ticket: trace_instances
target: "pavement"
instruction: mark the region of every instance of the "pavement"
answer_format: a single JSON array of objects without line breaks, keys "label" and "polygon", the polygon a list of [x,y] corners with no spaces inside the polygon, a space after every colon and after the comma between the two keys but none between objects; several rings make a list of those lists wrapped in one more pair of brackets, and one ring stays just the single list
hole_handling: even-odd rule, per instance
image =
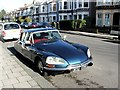
[{"label": "pavement", "polygon": [[78,31],[66,30],[59,30],[60,32],[65,33],[71,34],[80,35],[86,36],[99,38],[108,39],[118,39],[118,36],[111,35],[109,34],[97,33],[98,34],[94,33],[82,32]]},{"label": "pavement", "polygon": [[[33,71],[31,71],[27,69],[23,68],[23,66],[25,67],[20,61],[16,61],[15,57],[11,57],[8,53],[2,46],[3,43],[0,40],[0,89],[5,88],[39,88],[44,89],[49,88],[56,89],[56,87],[55,87],[43,77],[40,74],[36,73]],[[92,37],[94,37],[108,39],[116,39],[119,37],[117,36],[102,34],[98,34],[90,33],[75,31],[60,30],[60,32],[65,33],[78,35],[82,35]],[[29,74],[33,74],[34,75],[31,75]],[[35,73],[34,74],[33,73],[33,72]]]},{"label": "pavement", "polygon": [[[17,60],[15,56],[12,56],[11,58],[11,54],[7,54],[9,53],[3,48],[4,42],[3,44],[0,40],[0,89],[13,88],[38,88],[43,90],[47,88],[57,89],[54,86],[43,77],[39,74],[33,71],[28,70],[26,65],[26,69],[22,67],[24,66],[25,68],[25,65],[21,64],[22,63],[18,60],[19,61],[15,61]],[[33,76],[32,76],[29,74],[33,74]]]}]

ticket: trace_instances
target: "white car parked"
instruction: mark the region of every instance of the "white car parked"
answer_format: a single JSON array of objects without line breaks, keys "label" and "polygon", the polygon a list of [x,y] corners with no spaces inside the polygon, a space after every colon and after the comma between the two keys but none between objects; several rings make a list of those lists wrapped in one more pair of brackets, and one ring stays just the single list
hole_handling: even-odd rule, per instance
[{"label": "white car parked", "polygon": [[14,39],[18,39],[20,36],[21,28],[19,24],[14,22],[3,22],[5,23],[0,23],[0,37],[4,40]]}]

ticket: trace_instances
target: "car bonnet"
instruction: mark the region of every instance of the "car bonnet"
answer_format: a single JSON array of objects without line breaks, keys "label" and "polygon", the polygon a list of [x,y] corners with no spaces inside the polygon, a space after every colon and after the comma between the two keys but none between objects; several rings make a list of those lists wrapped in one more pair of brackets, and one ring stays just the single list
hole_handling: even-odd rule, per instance
[{"label": "car bonnet", "polygon": [[48,43],[39,43],[35,44],[35,47],[39,50],[44,50],[45,52],[49,52],[54,54],[62,58],[68,62],[70,64],[76,64],[86,61],[88,57],[87,56],[80,48],[79,50],[72,45],[62,40],[56,40],[56,41]]}]

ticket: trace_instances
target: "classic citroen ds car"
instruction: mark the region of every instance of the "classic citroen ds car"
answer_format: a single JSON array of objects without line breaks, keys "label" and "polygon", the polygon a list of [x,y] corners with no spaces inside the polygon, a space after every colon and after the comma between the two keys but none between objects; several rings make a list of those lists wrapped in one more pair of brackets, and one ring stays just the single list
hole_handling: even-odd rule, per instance
[{"label": "classic citroen ds car", "polygon": [[81,70],[83,67],[92,66],[93,64],[92,57],[89,48],[83,45],[79,44],[72,43],[62,38],[61,34],[60,33],[57,29],[49,28],[37,28],[35,29],[30,29],[22,31],[20,37],[17,42],[14,43],[14,48],[21,54],[35,63],[35,64],[38,68],[40,74],[43,75],[47,75],[51,72],[57,72],[55,71],[62,72],[69,71],[69,72],[77,70]]}]

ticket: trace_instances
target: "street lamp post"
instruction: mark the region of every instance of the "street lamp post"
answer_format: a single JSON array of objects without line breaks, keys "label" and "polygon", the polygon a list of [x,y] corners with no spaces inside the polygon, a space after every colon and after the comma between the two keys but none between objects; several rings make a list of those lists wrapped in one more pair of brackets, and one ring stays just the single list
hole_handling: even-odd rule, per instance
[{"label": "street lamp post", "polygon": [[34,23],[34,14],[35,8],[33,3],[33,6],[32,11],[33,9],[32,14],[32,20]]},{"label": "street lamp post", "polygon": [[72,10],[71,11],[72,19],[73,21],[73,0],[72,1]]},{"label": "street lamp post", "polygon": [[56,0],[57,10],[57,24],[56,22],[57,28],[59,28],[59,23],[58,25],[59,19],[59,0]]},{"label": "street lamp post", "polygon": [[48,14],[49,12],[48,11],[48,7],[49,3],[47,3],[47,22],[49,22],[49,18]]},{"label": "street lamp post", "polygon": [[32,23],[34,20],[34,12],[35,8],[34,10],[35,2],[35,0],[33,0],[32,5],[32,15],[31,13],[32,17]]},{"label": "street lamp post", "polygon": [[47,13],[46,11],[47,17],[47,22],[49,22],[48,12],[49,13],[48,9],[49,7],[48,6],[49,4],[47,0],[43,5],[47,6],[46,7],[46,9]]},{"label": "street lamp post", "polygon": [[57,10],[57,22],[59,22],[59,0],[56,0]]},{"label": "street lamp post", "polygon": [[48,0],[47,0],[45,4],[47,8],[47,22],[49,22],[49,6],[48,5],[53,2],[48,2]]}]

